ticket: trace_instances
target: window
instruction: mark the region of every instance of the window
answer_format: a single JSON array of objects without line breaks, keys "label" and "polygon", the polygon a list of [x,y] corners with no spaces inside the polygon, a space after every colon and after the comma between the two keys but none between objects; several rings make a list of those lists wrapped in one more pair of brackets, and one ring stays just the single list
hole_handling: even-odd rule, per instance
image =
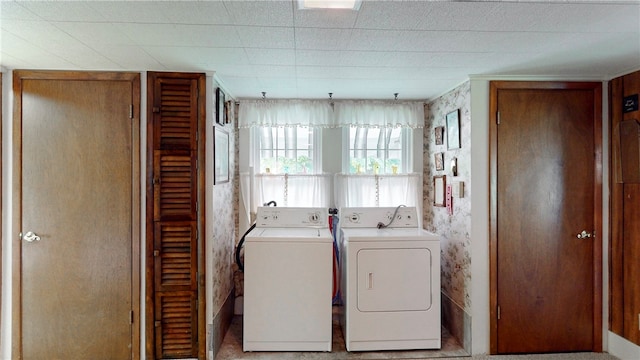
[{"label": "window", "polygon": [[269,174],[314,174],[321,173],[320,158],[319,150],[317,144],[321,143],[318,138],[319,129],[315,132],[313,128],[297,126],[293,127],[258,127],[254,128],[255,133],[254,144],[259,144],[254,148],[257,152],[254,157],[254,168],[259,169],[258,173]]},{"label": "window", "polygon": [[411,172],[410,159],[412,151],[411,144],[412,132],[410,128],[381,128],[359,127],[352,126],[346,129],[348,140],[348,159],[347,163],[348,167],[345,172],[351,174],[401,174]]},{"label": "window", "polygon": [[280,206],[311,206],[328,207],[331,203],[331,184],[332,178],[330,174],[322,174],[321,159],[321,129],[302,126],[270,127],[253,127],[251,145],[253,156],[253,165],[255,172],[253,179],[253,189],[255,197],[253,207],[273,200]]}]

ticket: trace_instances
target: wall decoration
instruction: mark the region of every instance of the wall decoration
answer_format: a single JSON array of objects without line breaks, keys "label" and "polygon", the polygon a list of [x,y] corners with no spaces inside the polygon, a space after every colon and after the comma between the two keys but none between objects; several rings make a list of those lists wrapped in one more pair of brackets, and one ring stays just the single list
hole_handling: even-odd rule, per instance
[{"label": "wall decoration", "polygon": [[225,183],[229,181],[229,133],[221,128],[214,125],[214,130],[215,134],[214,139],[214,185]]},{"label": "wall decoration", "polygon": [[457,158],[455,157],[453,157],[450,164],[451,168],[452,176],[458,176],[458,165]]},{"label": "wall decoration", "polygon": [[444,153],[441,152],[439,153],[434,154],[435,160],[435,169],[436,171],[440,171],[444,170]]},{"label": "wall decoration", "polygon": [[460,129],[459,108],[446,115],[447,137],[447,141],[448,149],[455,149],[460,148]]},{"label": "wall decoration", "polygon": [[435,127],[434,132],[435,130],[435,144],[438,145],[442,145],[444,140],[444,130],[445,130],[444,126],[437,126],[439,127]]},{"label": "wall decoration", "polygon": [[446,175],[438,175],[433,177],[433,188],[434,200],[433,205],[437,207],[446,207]]},{"label": "wall decoration", "polygon": [[223,125],[226,123],[226,119],[225,104],[225,95],[224,91],[220,88],[218,87],[216,90],[216,123]]},{"label": "wall decoration", "polygon": [[225,102],[225,124],[229,124],[232,120],[234,116],[233,107],[233,101],[229,100]]}]

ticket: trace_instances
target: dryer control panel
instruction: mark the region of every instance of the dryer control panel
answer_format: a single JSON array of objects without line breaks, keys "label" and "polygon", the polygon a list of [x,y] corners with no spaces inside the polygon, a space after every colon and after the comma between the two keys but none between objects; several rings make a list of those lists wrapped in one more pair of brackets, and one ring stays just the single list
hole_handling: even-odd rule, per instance
[{"label": "dryer control panel", "polygon": [[381,223],[391,228],[418,228],[418,216],[416,207],[348,207],[340,209],[340,226],[344,228],[377,228],[379,223]]},{"label": "dryer control panel", "polygon": [[328,228],[328,208],[304,207],[258,207],[256,218],[256,227],[267,227],[290,228],[301,227]]}]

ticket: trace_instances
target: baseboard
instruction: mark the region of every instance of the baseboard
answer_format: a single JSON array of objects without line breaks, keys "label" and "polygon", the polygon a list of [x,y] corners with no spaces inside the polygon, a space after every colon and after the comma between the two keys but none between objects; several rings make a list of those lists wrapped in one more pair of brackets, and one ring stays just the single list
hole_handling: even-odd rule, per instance
[{"label": "baseboard", "polygon": [[622,360],[640,359],[640,346],[639,346],[620,336],[610,331],[608,333],[608,353],[617,357]]},{"label": "baseboard", "polygon": [[444,293],[441,293],[442,319],[442,324],[458,342],[468,354],[471,354],[471,316],[465,312],[463,308],[456,303]]},{"label": "baseboard", "polygon": [[211,349],[209,349],[213,354],[213,359],[215,359],[224,339],[224,337],[230,326],[234,313],[234,291],[232,290],[227,297],[223,305],[218,313],[214,315],[213,322],[211,325],[211,339],[210,343]]}]

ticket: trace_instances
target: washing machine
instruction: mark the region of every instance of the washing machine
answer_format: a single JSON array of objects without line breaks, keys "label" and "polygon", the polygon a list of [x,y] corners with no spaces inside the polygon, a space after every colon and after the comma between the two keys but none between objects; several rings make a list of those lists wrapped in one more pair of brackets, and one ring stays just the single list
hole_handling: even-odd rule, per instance
[{"label": "washing machine", "polygon": [[441,348],[440,265],[440,237],[420,228],[416,207],[402,207],[394,208],[378,207],[374,208],[340,208],[341,246],[341,291],[344,305],[340,307],[340,322],[348,351],[436,349]]},{"label": "washing machine", "polygon": [[243,323],[243,351],[331,351],[332,337],[333,240],[328,224],[328,208],[260,207],[257,211],[256,227],[245,236],[244,253],[244,300]]}]

